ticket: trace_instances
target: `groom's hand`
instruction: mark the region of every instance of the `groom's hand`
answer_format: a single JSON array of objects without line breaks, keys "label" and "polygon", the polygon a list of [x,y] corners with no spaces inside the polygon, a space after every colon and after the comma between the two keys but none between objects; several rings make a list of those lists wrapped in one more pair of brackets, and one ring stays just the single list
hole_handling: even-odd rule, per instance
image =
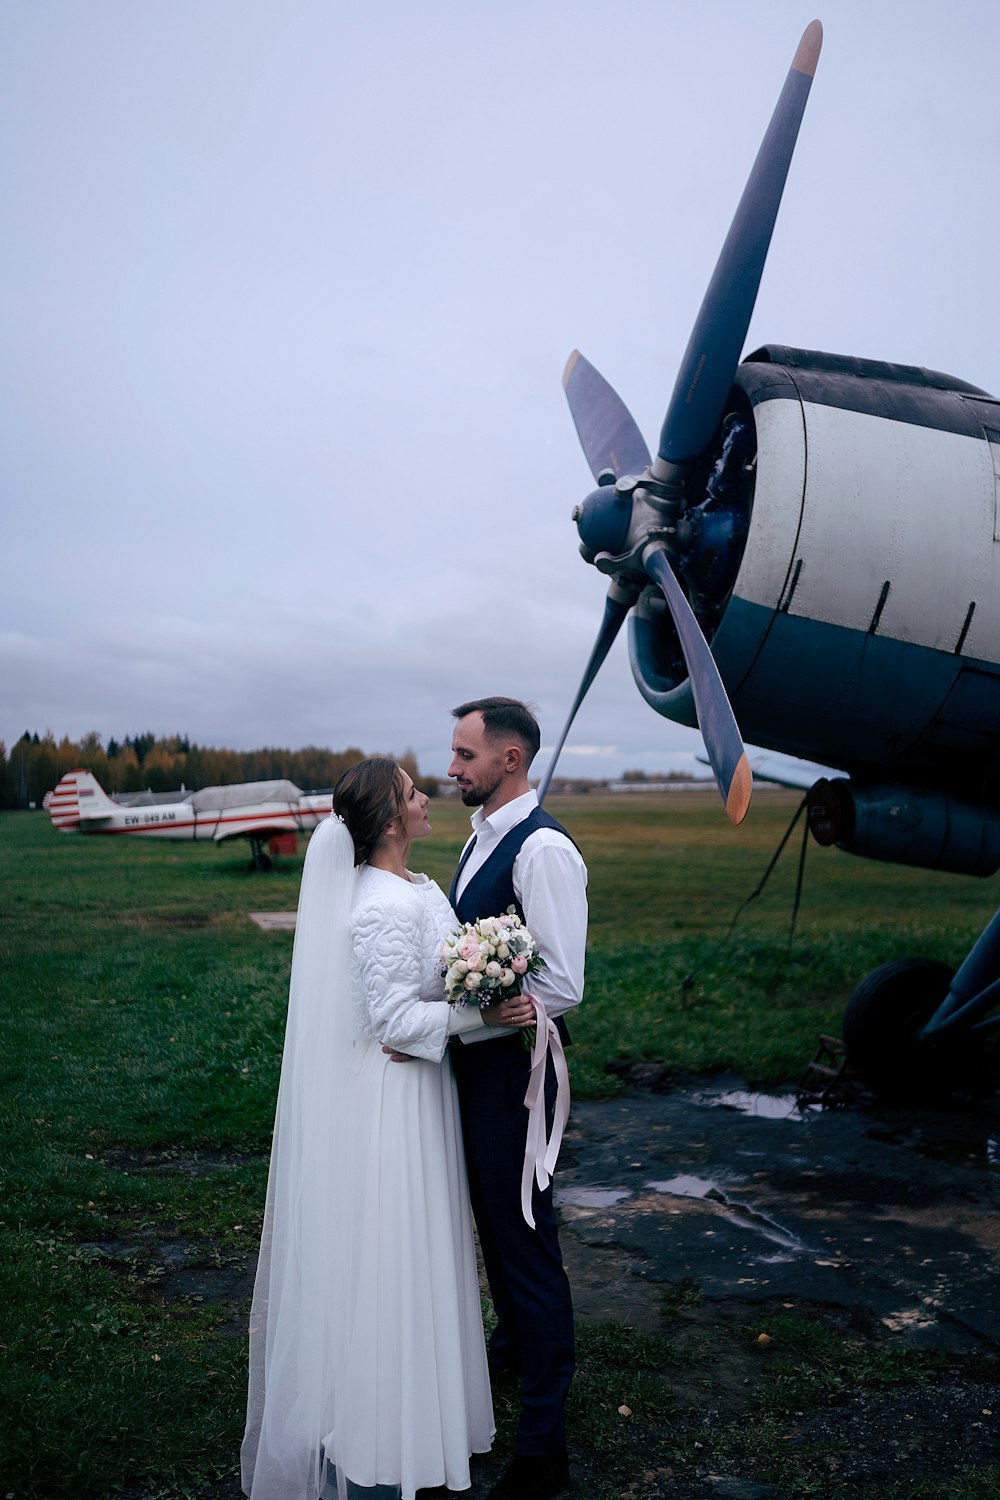
[{"label": "groom's hand", "polygon": [[485,1025],[509,1027],[527,1027],[535,1024],[536,1019],[534,1006],[531,995],[524,994],[502,1002],[494,1002],[487,1006],[483,1006],[480,1012]]}]

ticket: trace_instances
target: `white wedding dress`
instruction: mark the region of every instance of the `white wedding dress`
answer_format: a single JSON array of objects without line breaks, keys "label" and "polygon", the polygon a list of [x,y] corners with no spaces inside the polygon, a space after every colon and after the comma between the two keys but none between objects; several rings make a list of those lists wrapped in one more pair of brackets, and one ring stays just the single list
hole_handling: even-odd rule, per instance
[{"label": "white wedding dress", "polygon": [[[243,1489],[255,1500],[411,1500],[419,1488],[445,1485],[454,1491],[470,1488],[469,1453],[489,1451],[494,1428],[457,1094],[447,1053],[449,1007],[444,1003],[438,956],[442,937],[459,925],[441,890],[424,875],[406,879],[363,865],[354,885],[349,941],[348,1027],[329,1035],[331,1006],[320,1006],[310,1026],[293,1035],[297,946],[281,1089],[298,1100],[304,1095],[331,1101],[330,1117],[317,1125],[307,1109],[301,1119],[279,1102],[264,1232],[251,1323],[251,1381],[243,1464]],[[324,1054],[347,1049],[347,1073],[324,1072]],[[300,1181],[294,1175],[300,1154],[321,1162]],[[418,1060],[397,1064],[381,1050],[384,1042]],[[314,952],[308,961],[311,980],[319,973]],[[305,1225],[300,1244],[288,1223]],[[304,878],[299,921],[307,898]]]}]

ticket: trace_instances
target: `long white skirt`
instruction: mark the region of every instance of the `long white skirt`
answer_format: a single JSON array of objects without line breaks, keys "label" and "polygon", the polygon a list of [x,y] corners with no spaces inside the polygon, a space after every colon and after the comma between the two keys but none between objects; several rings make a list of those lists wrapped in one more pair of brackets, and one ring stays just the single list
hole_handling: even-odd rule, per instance
[{"label": "long white skirt", "polygon": [[416,1489],[441,1485],[459,1491],[470,1487],[469,1453],[489,1451],[494,1427],[457,1093],[448,1057],[439,1065],[419,1060],[394,1064],[375,1042],[358,1046],[360,1061],[354,1092],[353,1188],[351,1193],[349,1330],[346,1349],[338,1352],[336,1426],[324,1438],[328,1493],[345,1500],[367,1490],[412,1500]]}]

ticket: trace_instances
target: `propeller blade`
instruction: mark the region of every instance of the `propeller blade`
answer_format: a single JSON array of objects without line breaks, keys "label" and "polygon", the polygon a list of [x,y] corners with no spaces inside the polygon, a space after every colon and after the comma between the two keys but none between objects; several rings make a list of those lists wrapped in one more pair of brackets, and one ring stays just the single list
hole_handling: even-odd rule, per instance
[{"label": "propeller blade", "polygon": [[575,349],[567,361],[563,376],[563,384],[577,431],[588,463],[595,478],[609,468],[617,478],[624,474],[642,474],[651,461],[648,448],[633,418],[619,396],[598,371]]},{"label": "propeller blade", "polygon": [[538,789],[538,802],[542,803],[548,791],[556,765],[577,712],[607,655],[614,640],[636,597],[636,591],[623,588],[614,580],[606,598],[604,615],[598,635],[578,690],[548,768]]},{"label": "propeller blade", "polygon": [[665,463],[681,465],[703,453],[722,417],[751,318],[791,158],[822,45],[822,23],[814,20],[804,31],[781,94],[747,182],[687,346],[661,432],[659,456]]},{"label": "propeller blade", "polygon": [[734,824],[740,824],[748,811],[752,790],[752,775],[738,727],[714,658],[691,606],[675,576],[663,548],[657,548],[648,552],[644,560],[645,569],[662,590],[674,621],[692,687],[699,726],[728,816]]}]

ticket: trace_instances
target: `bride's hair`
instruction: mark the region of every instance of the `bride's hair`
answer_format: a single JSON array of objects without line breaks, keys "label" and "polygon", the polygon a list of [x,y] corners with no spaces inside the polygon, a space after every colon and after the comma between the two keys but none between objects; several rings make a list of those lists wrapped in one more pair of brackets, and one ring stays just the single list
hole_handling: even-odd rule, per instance
[{"label": "bride's hair", "polygon": [[397,763],[389,757],[374,757],[360,761],[343,773],[334,788],[333,811],[345,822],[354,844],[356,865],[368,860],[388,825],[395,822],[402,828],[405,811],[401,779]]}]

